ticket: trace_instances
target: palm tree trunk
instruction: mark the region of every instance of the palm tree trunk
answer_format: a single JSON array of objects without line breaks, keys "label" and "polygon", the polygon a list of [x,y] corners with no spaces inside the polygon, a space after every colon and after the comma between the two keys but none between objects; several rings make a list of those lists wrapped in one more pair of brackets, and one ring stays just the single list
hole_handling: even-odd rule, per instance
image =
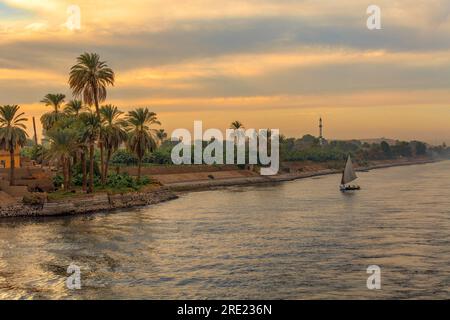
[{"label": "palm tree trunk", "polygon": [[100,133],[99,141],[98,145],[100,150],[100,157],[101,167],[100,165],[101,173],[101,181],[103,186],[105,183],[105,178],[106,178],[104,174],[105,170],[105,166],[106,166],[104,158],[104,148],[102,138],[102,134]]},{"label": "palm tree trunk", "polygon": [[68,179],[68,190],[70,190],[72,185],[72,168],[70,156],[67,160]]},{"label": "palm tree trunk", "polygon": [[15,184],[15,165],[14,148],[10,148],[10,186],[14,186]]},{"label": "palm tree trunk", "polygon": [[82,151],[81,156],[82,174],[82,188],[83,192],[86,192],[87,190],[87,173],[86,158],[85,151]]},{"label": "palm tree trunk", "polygon": [[140,182],[141,178],[141,167],[142,159],[140,158],[138,158],[138,176],[137,181]]},{"label": "palm tree trunk", "polygon": [[[105,184],[104,169],[105,164],[104,159],[104,150],[101,131],[99,137],[98,145],[100,150],[100,160],[101,164],[100,166],[101,180],[103,186]],[[98,97],[98,88],[96,87],[93,89],[95,90],[94,95],[94,99],[96,110],[97,116],[100,122],[101,117],[100,112]]]},{"label": "palm tree trunk", "polygon": [[67,163],[67,159],[63,158],[62,159],[62,168],[63,174],[64,186],[64,190],[67,191],[68,189],[68,176]]},{"label": "palm tree trunk", "polygon": [[89,149],[90,166],[89,179],[89,184],[88,193],[92,193],[93,192],[94,176],[94,143],[91,143]]},{"label": "palm tree trunk", "polygon": [[104,175],[105,179],[105,183],[107,183],[109,167],[109,164],[111,156],[111,149],[108,149],[107,154],[105,165],[105,170]]}]

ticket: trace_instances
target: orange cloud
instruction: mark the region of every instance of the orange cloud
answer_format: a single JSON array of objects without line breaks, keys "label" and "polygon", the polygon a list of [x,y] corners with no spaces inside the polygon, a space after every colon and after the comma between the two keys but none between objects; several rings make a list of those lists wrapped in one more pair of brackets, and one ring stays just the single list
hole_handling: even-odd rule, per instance
[{"label": "orange cloud", "polygon": [[[381,135],[430,138],[434,135],[447,136],[445,120],[448,116],[445,108],[450,98],[448,90],[442,89],[446,73],[450,67],[450,48],[435,33],[448,35],[450,23],[445,11],[448,6],[445,0],[416,1],[404,0],[395,1],[381,0],[377,3],[382,9],[383,26],[388,26],[377,34],[364,34],[366,4],[358,0],[329,1],[209,0],[175,1],[157,0],[129,0],[125,3],[118,0],[77,0],[81,8],[82,29],[74,33],[63,26],[67,18],[66,8],[74,2],[70,0],[3,0],[7,5],[29,12],[27,16],[1,22],[0,59],[1,103],[9,99],[11,88],[16,90],[16,96],[26,112],[39,118],[47,109],[39,103],[23,105],[24,101],[40,101],[46,87],[68,93],[67,72],[77,53],[97,50],[117,72],[116,88],[110,88],[108,101],[126,109],[138,106],[148,106],[157,110],[168,129],[188,125],[194,120],[203,119],[218,127],[228,127],[228,122],[238,119],[253,127],[278,127],[290,136],[314,131],[318,115],[326,116],[328,135],[335,137],[375,137]],[[280,29],[271,39],[260,34],[258,28],[273,21],[268,19],[252,26],[257,19],[279,17],[267,30]],[[300,74],[310,70],[306,80],[293,77],[280,84],[289,70]],[[394,78],[393,87],[368,80]],[[247,37],[239,38],[240,25],[249,26]],[[292,28],[281,23],[289,19],[299,24]],[[186,34],[195,37],[188,45],[182,40]],[[312,84],[313,89],[296,88],[301,79],[304,86]],[[372,69],[356,69],[356,65],[374,66]],[[415,41],[405,38],[411,32]],[[289,83],[294,88],[284,91]],[[33,93],[28,89],[39,86]],[[217,28],[217,34],[208,28]],[[18,83],[24,90],[17,90]],[[313,27],[305,31],[304,26]]]}]

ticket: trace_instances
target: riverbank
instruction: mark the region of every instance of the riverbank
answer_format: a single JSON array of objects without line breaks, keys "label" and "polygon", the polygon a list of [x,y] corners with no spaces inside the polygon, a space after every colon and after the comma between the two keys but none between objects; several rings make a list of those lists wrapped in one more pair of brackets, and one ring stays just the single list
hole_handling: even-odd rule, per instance
[{"label": "riverbank", "polygon": [[[152,205],[178,198],[177,193],[204,190],[213,190],[225,187],[275,183],[341,173],[342,169],[323,169],[323,166],[316,164],[302,167],[302,171],[285,173],[274,176],[263,176],[247,170],[221,171],[217,172],[211,171],[186,174],[192,180],[177,182],[181,177],[186,178],[185,173],[172,175],[162,187],[145,191],[119,194],[98,193],[91,195],[85,195],[54,201],[47,201],[41,205],[28,205],[21,203],[17,203],[0,206],[0,218],[13,217],[42,217],[85,214]],[[356,171],[364,171],[398,166],[417,165],[435,162],[439,160],[425,159],[418,159],[396,160],[374,162],[367,166],[357,167]],[[210,178],[206,181],[204,175]]]},{"label": "riverbank", "polygon": [[44,217],[70,215],[77,215],[116,210],[119,209],[139,207],[157,204],[179,198],[173,191],[163,187],[154,190],[143,192],[137,192],[121,194],[115,194],[99,193],[91,195],[85,195],[81,197],[71,198],[59,201],[46,202],[42,205],[27,205],[21,203],[0,207],[0,218],[11,217]]},{"label": "riverbank", "polygon": [[[184,192],[204,190],[213,190],[223,187],[269,183],[276,183],[296,180],[333,174],[340,174],[343,169],[321,169],[320,166],[313,166],[310,171],[279,174],[275,176],[262,176],[258,175],[252,176],[231,178],[216,180],[217,179],[209,180],[176,182],[164,184],[169,188],[175,192]],[[401,166],[417,165],[431,163],[439,161],[439,160],[420,158],[422,159],[393,160],[373,162],[373,163],[367,166],[361,166],[356,168],[356,171],[365,171],[392,167]]]}]

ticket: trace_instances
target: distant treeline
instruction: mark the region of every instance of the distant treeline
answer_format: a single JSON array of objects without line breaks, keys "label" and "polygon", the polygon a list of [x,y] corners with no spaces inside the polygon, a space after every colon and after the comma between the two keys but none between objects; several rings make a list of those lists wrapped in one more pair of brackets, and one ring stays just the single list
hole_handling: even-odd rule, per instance
[{"label": "distant treeline", "polygon": [[430,146],[423,142],[417,141],[405,142],[407,141],[398,141],[394,144],[390,144],[385,141],[370,144],[362,142],[358,140],[342,141],[323,141],[321,146],[319,138],[310,135],[306,135],[299,139],[291,138],[282,138],[280,142],[280,155],[282,160],[287,161],[308,161],[320,162],[342,160],[346,158],[350,153],[357,161],[383,160],[423,156],[438,157],[448,157],[450,154],[450,149],[444,144],[441,146]]},{"label": "distant treeline", "polygon": [[[384,141],[380,143],[365,143],[358,140],[344,141],[325,141],[321,146],[319,138],[310,135],[306,135],[301,138],[287,138],[280,135],[280,157],[281,161],[311,161],[315,162],[338,161],[345,160],[349,153],[356,161],[363,162],[373,160],[383,160],[423,156],[434,157],[450,157],[450,149],[444,144],[437,146],[431,146],[423,142],[417,141],[405,142],[407,141],[398,141],[394,144],[390,144]],[[172,165],[171,154],[172,149],[177,143],[166,140],[157,149],[152,152],[145,155],[142,160],[143,164],[152,165]],[[121,148],[113,154],[110,161],[112,165],[128,166],[137,165],[138,161],[137,157],[131,152],[124,148]],[[35,161],[39,159],[38,154],[32,153],[37,149],[29,148],[25,148],[22,153]],[[98,151],[96,151],[96,160],[100,158]],[[206,148],[209,142],[203,142]]]}]

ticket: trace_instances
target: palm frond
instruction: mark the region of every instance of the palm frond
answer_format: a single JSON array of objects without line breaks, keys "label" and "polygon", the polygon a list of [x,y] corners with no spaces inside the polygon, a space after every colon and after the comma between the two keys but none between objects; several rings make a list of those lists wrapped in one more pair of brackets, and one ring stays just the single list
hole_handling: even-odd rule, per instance
[{"label": "palm frond", "polygon": [[97,94],[98,101],[102,102],[106,99],[107,95],[106,87],[110,85],[113,86],[115,81],[115,75],[113,70],[109,67],[105,61],[100,61],[100,56],[95,53],[84,53],[77,58],[77,64],[71,67],[69,78],[69,85],[72,90],[74,96],[83,100],[86,105],[93,105],[95,101],[95,97]]},{"label": "palm frond", "polygon": [[151,127],[153,125],[160,125],[156,113],[152,112],[147,108],[139,108],[129,112],[127,116],[127,130],[129,134],[128,147],[139,159],[142,159],[146,152],[155,150],[158,146],[159,140],[157,137],[157,130]]},{"label": "palm frond", "polygon": [[19,113],[20,107],[16,105],[6,105],[4,106],[0,106],[0,147],[8,151],[14,150],[18,146],[23,147],[26,143],[28,136],[26,130],[26,126],[21,122],[27,121],[27,118],[24,118],[24,113]]}]

